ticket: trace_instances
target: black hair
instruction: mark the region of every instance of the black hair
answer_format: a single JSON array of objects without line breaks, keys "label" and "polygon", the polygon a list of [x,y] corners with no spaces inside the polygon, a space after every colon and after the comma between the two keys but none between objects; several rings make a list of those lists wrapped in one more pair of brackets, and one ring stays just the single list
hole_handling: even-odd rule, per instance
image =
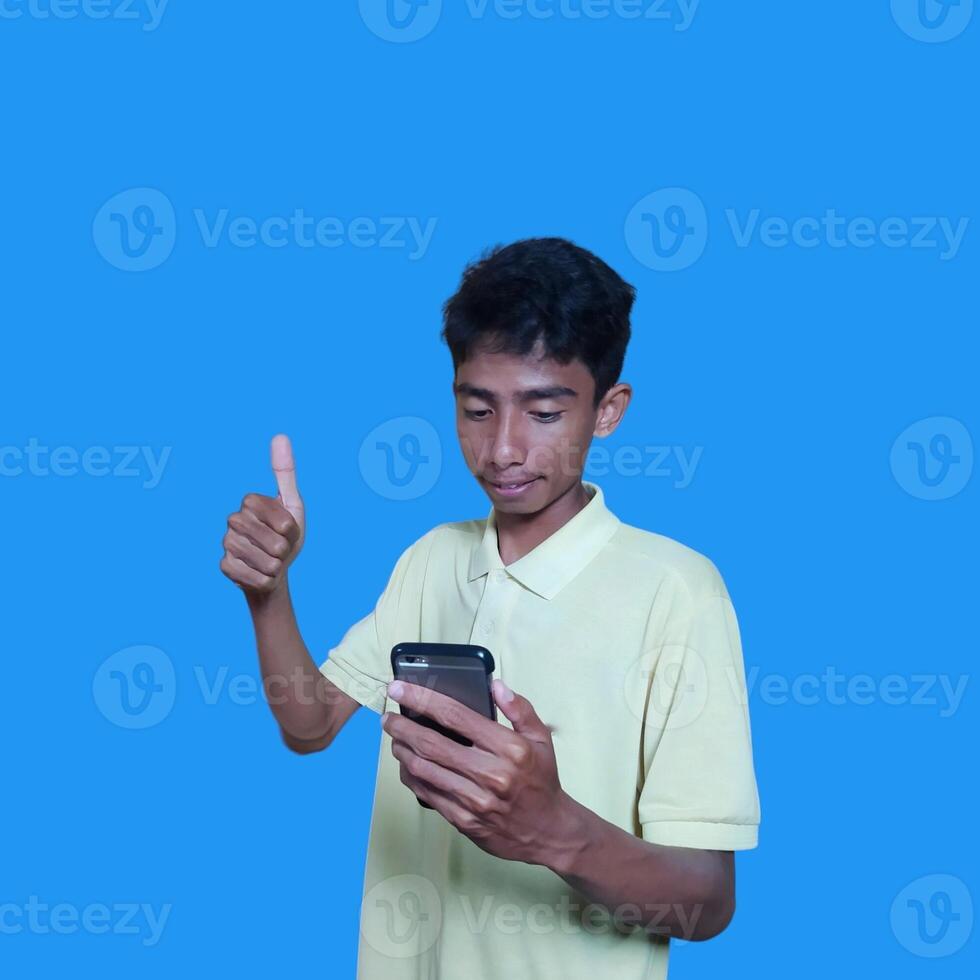
[{"label": "black hair", "polygon": [[595,382],[594,408],[619,378],[630,336],[630,314],[637,291],[596,255],[561,237],[540,237],[492,247],[465,267],[458,291],[444,303],[442,339],[449,345],[455,370],[476,350],[528,356],[540,341],[545,356],[565,364],[578,357],[588,368]]}]

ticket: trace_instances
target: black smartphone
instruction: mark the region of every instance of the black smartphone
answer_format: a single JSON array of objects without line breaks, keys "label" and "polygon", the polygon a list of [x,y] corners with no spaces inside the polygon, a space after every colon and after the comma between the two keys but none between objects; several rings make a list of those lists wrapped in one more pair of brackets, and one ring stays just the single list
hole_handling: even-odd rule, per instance
[{"label": "black smartphone", "polygon": [[[393,678],[433,690],[452,698],[491,720],[496,721],[497,715],[491,687],[491,678],[495,667],[492,655],[485,647],[465,644],[431,643],[399,643],[391,649],[391,662]],[[471,746],[472,742],[464,736],[447,728],[425,715],[400,705],[400,713],[426,727],[439,732],[459,744]],[[419,800],[421,806],[432,809],[429,805]]]}]

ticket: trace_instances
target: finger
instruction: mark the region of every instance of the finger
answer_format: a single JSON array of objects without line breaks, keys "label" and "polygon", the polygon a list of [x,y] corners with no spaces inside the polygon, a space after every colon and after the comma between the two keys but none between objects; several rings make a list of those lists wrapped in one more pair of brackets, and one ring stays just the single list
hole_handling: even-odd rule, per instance
[{"label": "finger", "polygon": [[501,680],[495,679],[493,683],[493,692],[496,705],[513,725],[513,730],[532,740],[545,742],[551,740],[551,729],[540,719],[530,701],[514,692]]},{"label": "finger", "polygon": [[[283,559],[288,555],[290,548],[290,540],[284,535],[280,534],[258,518],[256,514],[249,510],[244,510],[228,516],[228,526],[249,540],[272,557]],[[278,511],[282,512],[282,507],[277,502]]]},{"label": "finger", "polygon": [[257,571],[235,556],[225,555],[220,562],[221,571],[229,578],[237,584],[258,589],[267,587],[271,584],[272,579]]},{"label": "finger", "polygon": [[461,775],[481,786],[491,788],[496,781],[494,774],[501,768],[499,758],[494,754],[476,746],[464,746],[415,719],[394,712],[385,712],[382,717],[382,728],[393,740],[401,743],[417,756]]},{"label": "finger", "polygon": [[276,533],[285,537],[292,542],[297,541],[302,531],[297,521],[283,505],[279,499],[251,493],[242,500],[242,511],[250,512]]},{"label": "finger", "polygon": [[439,790],[474,813],[488,809],[493,803],[493,795],[475,783],[464,775],[459,774],[415,753],[406,743],[398,740],[392,740],[392,754],[413,777]]},{"label": "finger", "polygon": [[257,546],[253,542],[236,532],[232,531],[226,535],[225,542],[226,551],[231,555],[240,559],[255,570],[267,576],[274,577],[280,574],[282,570],[282,564],[281,560],[268,554]]},{"label": "finger", "polygon": [[290,440],[286,435],[280,434],[274,437],[271,444],[271,459],[272,467],[275,473],[279,495],[285,508],[295,517],[303,508],[296,481],[295,464]]},{"label": "finger", "polygon": [[404,766],[400,766],[400,774],[401,782],[421,800],[426,803],[452,825],[462,832],[464,827],[469,825],[472,820],[472,815],[465,810],[462,806],[442,791],[415,778],[406,770]]},{"label": "finger", "polygon": [[438,722],[445,727],[471,740],[474,745],[495,754],[511,740],[518,739],[513,733],[498,723],[490,720],[457,700],[434,690],[409,681],[402,681],[401,692],[395,696],[390,686],[388,693],[393,700]]}]

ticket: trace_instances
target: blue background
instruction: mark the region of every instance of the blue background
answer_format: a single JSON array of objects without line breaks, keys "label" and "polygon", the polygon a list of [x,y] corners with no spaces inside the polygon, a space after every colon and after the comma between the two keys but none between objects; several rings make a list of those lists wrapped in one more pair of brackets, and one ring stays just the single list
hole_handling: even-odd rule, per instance
[{"label": "blue background", "polygon": [[[374,604],[400,551],[436,523],[485,516],[490,504],[465,469],[455,440],[450,357],[438,337],[441,304],[484,246],[532,235],[561,234],[596,252],[639,289],[624,377],[636,390],[626,421],[606,445],[702,447],[692,483],[616,472],[596,478],[621,520],[674,537],[711,557],[725,577],[739,616],[747,671],[757,673],[750,704],[762,814],[759,849],[737,855],[738,911],[730,929],[709,943],[675,945],[672,977],[715,977],[734,969],[766,977],[856,974],[872,967],[889,977],[976,975],[977,940],[933,961],[913,955],[910,920],[893,927],[890,907],[905,885],[932,874],[953,874],[976,896],[975,799],[976,692],[971,686],[949,718],[934,704],[794,703],[760,696],[763,676],[842,675],[970,675],[976,654],[976,478],[947,500],[922,500],[889,465],[894,440],[914,421],[948,415],[976,433],[976,229],[971,224],[954,259],[933,248],[736,245],[724,211],[796,218],[834,210],[849,218],[977,215],[975,99],[978,23],[946,43],[925,43],[902,31],[885,2],[703,2],[686,31],[672,21],[472,16],[463,4],[447,4],[434,31],[411,44],[379,39],[352,3],[170,2],[156,31],[122,19],[0,18],[0,75],[5,89],[2,209],[4,359],[3,446],[172,448],[161,480],[20,472],[0,478],[4,512],[4,842],[0,902],[172,904],[160,942],[147,948],[137,936],[0,932],[0,963],[10,975],[174,976],[175,972],[354,976],[361,884],[380,731],[376,714],[360,710],[327,753],[301,758],[286,752],[262,700],[209,702],[198,679],[258,675],[246,604],[218,569],[225,518],[247,491],[273,492],[267,441],[278,430],[291,434],[309,517],[309,540],[291,578],[302,631],[311,651],[322,656]],[[193,214],[273,216],[437,218],[430,248],[414,261],[401,248],[204,245]],[[657,272],[629,251],[623,222],[637,200],[670,186],[692,190],[708,213],[704,255],[684,270]],[[429,492],[407,501],[380,494],[358,465],[361,442],[377,424],[410,415],[428,419],[441,440],[442,467]],[[175,208],[174,252],[156,268],[127,273],[105,258],[92,220],[110,197],[133,188],[156,188]],[[106,658],[135,644],[157,647],[174,667],[173,708],[156,724],[132,731],[115,723],[92,692]],[[959,441],[960,477],[969,476],[969,445]]]}]

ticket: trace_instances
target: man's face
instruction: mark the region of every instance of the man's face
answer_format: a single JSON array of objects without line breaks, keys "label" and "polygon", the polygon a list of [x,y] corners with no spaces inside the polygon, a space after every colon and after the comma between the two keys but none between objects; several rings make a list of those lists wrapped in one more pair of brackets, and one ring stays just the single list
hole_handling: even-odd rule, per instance
[{"label": "man's face", "polygon": [[594,434],[606,435],[616,426],[618,416],[610,427],[610,397],[615,402],[617,386],[593,409],[594,381],[586,365],[577,359],[565,365],[531,355],[476,353],[458,367],[454,382],[457,411],[457,432],[467,465],[491,498],[496,510],[519,514],[536,513],[580,482],[588,449]]}]

